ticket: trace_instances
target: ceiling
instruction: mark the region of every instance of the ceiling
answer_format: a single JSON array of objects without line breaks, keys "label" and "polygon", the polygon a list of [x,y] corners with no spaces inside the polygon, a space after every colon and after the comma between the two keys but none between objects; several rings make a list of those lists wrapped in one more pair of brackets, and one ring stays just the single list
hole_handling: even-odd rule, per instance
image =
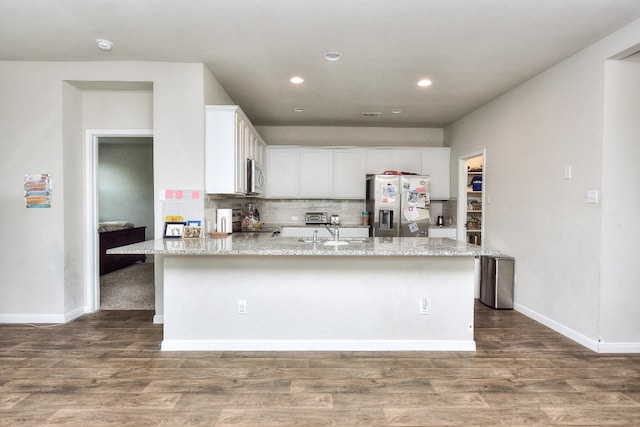
[{"label": "ceiling", "polygon": [[[0,0],[0,60],[85,61],[138,60],[204,63],[255,125],[373,126],[394,127],[443,127],[610,33],[640,17],[640,0],[121,0]],[[111,40],[115,46],[108,53],[95,46],[98,38]],[[327,62],[322,55],[329,51],[341,52],[341,61]],[[297,87],[288,81],[292,75],[302,76],[306,81]],[[415,83],[422,78],[433,80],[431,87],[421,88]],[[382,113],[376,118],[361,118],[363,112]],[[402,114],[392,114],[392,109],[402,109]],[[294,107],[302,107],[304,112],[293,112]]]}]

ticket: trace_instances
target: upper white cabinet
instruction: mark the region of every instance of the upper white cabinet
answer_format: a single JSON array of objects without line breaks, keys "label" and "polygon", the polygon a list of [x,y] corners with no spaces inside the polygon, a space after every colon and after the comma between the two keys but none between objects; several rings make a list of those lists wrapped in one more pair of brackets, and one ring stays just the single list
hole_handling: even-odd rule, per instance
[{"label": "upper white cabinet", "polygon": [[299,181],[300,185],[299,190],[299,196],[302,198],[331,198],[333,186],[332,177],[333,163],[332,150],[322,149],[314,149],[300,148],[300,154]]},{"label": "upper white cabinet", "polygon": [[450,147],[433,147],[421,150],[421,168],[419,173],[430,176],[430,196],[432,200],[448,200],[450,197]]},{"label": "upper white cabinet", "polygon": [[214,194],[247,194],[247,159],[254,159],[259,162],[263,162],[266,146],[240,108],[235,105],[217,105],[213,106],[205,106],[205,188],[207,193]]},{"label": "upper white cabinet", "polygon": [[349,199],[365,199],[365,149],[345,149],[271,146],[267,148],[268,158],[268,171],[267,198],[330,199],[336,198]]},{"label": "upper white cabinet", "polygon": [[368,174],[380,174],[387,170],[393,170],[401,172],[421,173],[421,149],[401,148],[368,148],[366,155],[366,170]]},{"label": "upper white cabinet", "polygon": [[333,197],[347,199],[365,199],[366,160],[366,151],[363,149],[352,149],[347,148],[343,149],[333,149]]},{"label": "upper white cabinet", "polygon": [[448,200],[450,183],[450,149],[446,147],[402,148],[360,148],[270,146],[267,150],[268,156],[268,170],[267,197],[273,198],[346,199],[364,199],[366,173],[378,174],[388,170],[394,170],[429,175],[431,200]]},{"label": "upper white cabinet", "polygon": [[299,148],[268,147],[267,152],[267,197],[274,198],[299,198],[299,171],[300,157]]}]

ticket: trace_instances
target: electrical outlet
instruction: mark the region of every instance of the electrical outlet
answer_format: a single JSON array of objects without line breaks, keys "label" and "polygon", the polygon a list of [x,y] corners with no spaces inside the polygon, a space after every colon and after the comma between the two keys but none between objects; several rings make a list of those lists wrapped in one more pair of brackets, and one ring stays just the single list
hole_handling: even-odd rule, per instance
[{"label": "electrical outlet", "polygon": [[427,298],[426,296],[422,296],[420,299],[419,304],[419,311],[420,315],[427,315],[428,313],[428,305]]},{"label": "electrical outlet", "polygon": [[247,312],[247,304],[245,300],[238,300],[238,314],[246,314]]}]

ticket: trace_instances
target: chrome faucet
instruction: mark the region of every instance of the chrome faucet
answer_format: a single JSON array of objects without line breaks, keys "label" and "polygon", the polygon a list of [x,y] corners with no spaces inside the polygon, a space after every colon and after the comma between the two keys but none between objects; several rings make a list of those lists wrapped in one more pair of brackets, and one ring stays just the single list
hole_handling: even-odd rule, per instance
[{"label": "chrome faucet", "polygon": [[313,237],[313,242],[314,244],[318,242],[318,230],[314,230]]},{"label": "chrome faucet", "polygon": [[329,227],[329,226],[325,224],[325,227],[330,233],[336,242],[339,241],[339,229],[338,225],[335,226],[333,230],[333,232]]}]

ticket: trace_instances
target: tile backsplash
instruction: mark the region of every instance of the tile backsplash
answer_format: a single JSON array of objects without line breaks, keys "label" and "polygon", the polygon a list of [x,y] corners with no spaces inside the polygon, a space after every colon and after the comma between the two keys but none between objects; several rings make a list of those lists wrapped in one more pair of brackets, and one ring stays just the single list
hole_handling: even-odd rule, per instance
[{"label": "tile backsplash", "polygon": [[162,207],[163,218],[170,216],[182,216],[185,221],[192,220],[202,220],[204,216],[204,201],[206,196],[202,190],[182,189],[162,189],[160,196],[160,200]]},{"label": "tile backsplash", "polygon": [[347,225],[359,224],[361,221],[361,213],[365,208],[364,200],[302,200],[264,200],[261,215],[265,215],[263,221],[282,224],[305,224],[305,212],[325,212],[329,215],[339,215],[341,223]]},{"label": "tile backsplash", "polygon": [[[206,223],[215,224],[216,210],[220,208],[244,209],[248,203],[254,203],[260,214],[260,220],[266,224],[284,225],[282,224],[299,225],[305,224],[305,212],[325,212],[330,215],[335,214],[339,215],[342,224],[347,225],[361,224],[361,213],[365,208],[365,200],[359,200],[277,199],[264,199],[256,198],[208,196],[205,202],[205,213]],[[448,201],[432,201],[430,212],[431,217],[435,218],[439,215],[452,218],[454,225],[456,214],[456,200]]]}]

